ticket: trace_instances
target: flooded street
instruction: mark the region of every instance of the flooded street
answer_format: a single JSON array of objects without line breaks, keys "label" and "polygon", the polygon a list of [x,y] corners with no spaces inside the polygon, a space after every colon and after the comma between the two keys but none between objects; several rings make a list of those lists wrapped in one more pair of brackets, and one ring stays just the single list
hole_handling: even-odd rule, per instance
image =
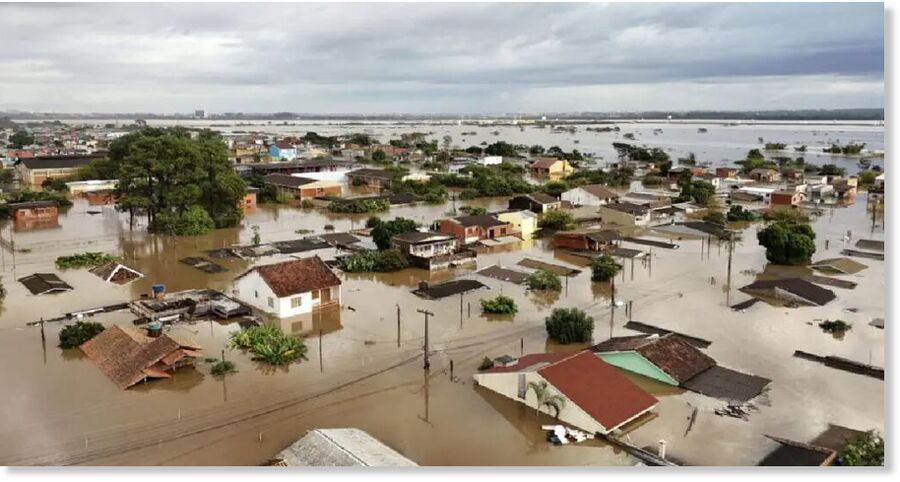
[{"label": "flooded street", "polygon": [[[230,293],[232,279],[255,263],[237,258],[214,259],[228,271],[210,275],[178,261],[186,256],[207,256],[207,250],[248,242],[256,225],[264,243],[299,238],[301,228],[321,234],[329,223],[338,233],[363,226],[368,215],[346,215],[286,206],[261,206],[248,213],[241,228],[219,230],[207,236],[175,238],[145,234],[142,224],[129,231],[126,217],[107,207],[93,207],[78,199],[54,228],[22,232],[0,223],[3,239],[15,242],[17,253],[3,250],[2,275],[7,294],[0,311],[0,347],[10,364],[0,375],[6,406],[0,418],[0,462],[10,465],[50,464],[223,465],[260,464],[314,427],[353,427],[362,428],[421,465],[633,465],[633,458],[599,441],[559,447],[548,444],[539,426],[551,419],[473,384],[472,376],[483,358],[534,352],[575,350],[583,346],[555,346],[546,339],[543,319],[554,307],[580,307],[595,318],[594,342],[637,333],[623,328],[628,320],[621,306],[610,313],[610,286],[591,283],[588,260],[554,252],[543,238],[480,252],[476,267],[432,273],[414,269],[384,274],[342,274],[342,307],[277,323],[287,332],[305,336],[310,359],[286,368],[268,368],[251,361],[248,354],[226,348],[229,334],[240,329],[237,324],[211,321],[176,324],[171,333],[199,342],[208,358],[226,357],[237,365],[238,372],[223,379],[209,375],[209,363],[199,360],[195,369],[180,370],[174,377],[120,390],[77,350],[60,350],[56,345],[61,323],[47,323],[43,342],[40,328],[26,323],[83,309],[128,301],[149,293],[152,284],[165,283],[168,292],[207,287]],[[739,313],[727,307],[750,297],[738,291],[766,269],[765,251],[756,243],[756,225],[748,227],[734,254],[732,291],[725,293],[727,249],[714,243],[708,250],[699,239],[674,239],[680,249],[652,248],[652,263],[628,262],[615,284],[617,301],[633,302],[633,319],[713,341],[705,351],[724,366],[774,380],[747,421],[714,415],[724,402],[634,376],[630,377],[660,399],[655,416],[627,434],[637,446],[653,446],[663,438],[672,456],[693,465],[753,465],[771,448],[763,433],[804,441],[815,438],[829,423],[884,432],[884,382],[793,357],[794,349],[885,366],[884,331],[867,325],[872,318],[885,316],[885,262],[862,258],[867,268],[856,275],[841,277],[859,283],[855,289],[832,288],[838,298],[824,307],[783,308],[759,303]],[[863,194],[855,205],[827,211],[813,222],[818,250],[813,260],[836,257],[859,238],[884,239],[881,221],[873,233]],[[525,257],[576,266],[583,272],[566,280],[566,289],[558,295],[529,294],[522,286],[478,275],[473,271],[496,264],[511,267]],[[107,283],[85,270],[56,271],[56,257],[81,251],[106,251],[147,276],[124,287]],[[475,278],[490,288],[431,302],[411,293],[422,280],[437,282],[461,276]],[[34,297],[16,279],[37,272],[54,272],[75,288],[72,292]],[[425,224],[448,215],[448,205],[394,206],[384,217],[403,216]],[[500,293],[514,298],[520,310],[514,316],[482,317],[479,300]],[[430,374],[422,369],[423,319],[416,309],[434,311],[429,334],[433,353]],[[815,320],[838,318],[851,322],[854,328],[841,339],[822,333]],[[830,137],[876,143],[863,127],[845,126],[828,130]],[[765,138],[804,142],[812,128],[789,126]],[[709,159],[754,147],[744,139],[710,147]],[[130,324],[135,316],[123,310],[92,318],[105,324]],[[589,142],[566,144],[567,134],[546,134],[559,143],[531,137],[522,141],[591,149]],[[503,210],[503,198],[459,203]],[[716,127],[747,131],[748,140],[769,126]],[[517,142],[516,129],[503,127],[501,139]],[[331,249],[307,253],[329,259],[336,253]],[[666,126],[665,131],[694,130],[696,126]],[[266,264],[286,257],[278,255],[254,261]],[[699,414],[688,432],[688,421],[695,406]],[[850,244],[840,240],[848,229],[854,232]],[[649,247],[625,242],[624,247],[645,250]],[[596,146],[609,146],[612,137],[603,137]],[[660,233],[642,234],[672,240]],[[639,140],[654,146],[646,134]]]}]

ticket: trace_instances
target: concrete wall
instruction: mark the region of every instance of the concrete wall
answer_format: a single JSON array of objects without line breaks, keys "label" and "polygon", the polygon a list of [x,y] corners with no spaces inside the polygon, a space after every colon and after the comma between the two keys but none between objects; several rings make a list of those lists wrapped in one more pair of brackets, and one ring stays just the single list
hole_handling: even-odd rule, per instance
[{"label": "concrete wall", "polygon": [[[532,381],[539,383],[544,380],[536,371],[524,373],[481,373],[475,374],[475,379],[479,385],[535,409],[537,408],[537,399],[533,391],[527,389],[525,399],[519,398],[519,379],[520,375],[525,377],[525,386]],[[560,411],[559,420],[564,423],[592,433],[605,433],[609,431],[570,400],[566,398],[565,407]],[[542,407],[540,411],[553,417],[553,411],[547,407]],[[561,395],[553,386],[548,384],[552,393]]]},{"label": "concrete wall", "polygon": [[592,194],[579,187],[563,192],[561,195],[561,200],[570,202],[576,205],[587,206],[599,206],[607,204],[606,199],[600,199]]},{"label": "concrete wall", "polygon": [[[312,292],[304,293],[282,298],[276,296],[258,273],[254,271],[237,280],[235,287],[235,295],[242,301],[264,312],[273,313],[280,318],[285,318],[303,314],[310,313],[322,305],[321,299],[314,299]],[[331,304],[340,304],[340,286],[330,287],[331,299]],[[295,297],[301,300],[298,307],[292,307],[292,301]],[[268,304],[271,299],[272,305]]]}]

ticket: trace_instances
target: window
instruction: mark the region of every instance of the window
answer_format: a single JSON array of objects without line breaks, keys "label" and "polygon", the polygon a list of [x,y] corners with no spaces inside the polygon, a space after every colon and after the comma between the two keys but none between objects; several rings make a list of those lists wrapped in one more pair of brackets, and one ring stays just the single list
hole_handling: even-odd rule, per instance
[{"label": "window", "polygon": [[301,306],[302,302],[302,298],[301,296],[291,297],[291,308],[297,308]]},{"label": "window", "polygon": [[320,298],[320,290],[313,290],[312,293],[312,299],[316,300]]},{"label": "window", "polygon": [[272,297],[268,297],[268,305],[270,308],[274,308],[274,300]]},{"label": "window", "polygon": [[255,298],[259,298],[259,296],[258,291],[254,291],[254,296]]},{"label": "window", "polygon": [[523,400],[526,400],[527,388],[525,374],[518,374],[518,397]]}]

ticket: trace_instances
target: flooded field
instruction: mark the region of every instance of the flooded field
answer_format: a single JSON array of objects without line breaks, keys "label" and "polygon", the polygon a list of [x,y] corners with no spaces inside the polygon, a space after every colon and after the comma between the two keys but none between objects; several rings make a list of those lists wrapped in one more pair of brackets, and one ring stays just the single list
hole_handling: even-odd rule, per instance
[{"label": "flooded field", "polygon": [[[216,260],[229,271],[210,275],[177,261],[215,248],[249,242],[252,225],[258,225],[264,242],[298,238],[298,228],[322,233],[328,223],[338,232],[361,226],[367,216],[336,215],[319,210],[263,206],[247,214],[243,227],[180,239],[144,234],[141,225],[129,231],[126,219],[110,208],[95,209],[78,200],[53,229],[19,232],[0,224],[3,239],[14,239],[19,252],[3,251],[2,278],[8,293],[0,308],[0,347],[9,365],[0,374],[6,406],[0,418],[0,463],[11,465],[47,464],[232,465],[261,463],[314,427],[360,427],[422,465],[633,465],[631,457],[598,441],[559,447],[548,444],[539,426],[551,420],[496,394],[473,386],[472,375],[483,357],[533,352],[577,350],[580,346],[555,346],[547,341],[542,322],[552,307],[580,307],[595,318],[594,342],[636,333],[623,328],[627,318],[622,307],[611,313],[609,285],[591,283],[586,259],[555,253],[541,240],[488,250],[478,256],[478,269],[497,264],[511,267],[526,256],[582,268],[582,273],[568,278],[564,292],[550,296],[529,293],[521,286],[474,274],[475,268],[433,273],[412,269],[390,274],[342,274],[342,308],[280,322],[285,331],[306,336],[310,360],[285,368],[262,367],[240,351],[226,349],[228,334],[240,328],[235,323],[203,322],[176,325],[171,332],[201,343],[205,356],[235,361],[239,372],[223,379],[210,376],[206,361],[173,377],[121,391],[77,350],[60,350],[56,345],[60,323],[46,323],[44,342],[39,328],[25,323],[82,309],[131,300],[149,292],[152,284],[164,283],[169,291],[208,287],[230,292],[232,279],[253,264],[236,258]],[[884,429],[884,382],[793,357],[794,350],[840,356],[879,366],[885,365],[884,331],[867,325],[871,318],[885,316],[885,262],[860,259],[869,268],[847,278],[859,284],[854,290],[834,288],[838,299],[823,307],[791,309],[759,303],[739,313],[727,307],[749,297],[737,291],[767,267],[751,225],[735,251],[731,293],[725,291],[727,249],[716,245],[701,249],[701,239],[681,239],[677,250],[652,248],[653,262],[629,264],[616,281],[616,301],[633,301],[633,319],[711,340],[707,353],[724,366],[774,380],[747,421],[714,415],[724,402],[635,377],[631,377],[661,400],[653,417],[628,433],[632,443],[650,447],[665,438],[671,455],[690,464],[743,465],[757,463],[771,447],[764,433],[806,442],[833,423],[860,429]],[[863,196],[857,204],[828,211],[814,221],[818,250],[813,260],[837,256],[859,238],[885,239],[880,221],[873,233]],[[124,287],[106,283],[85,270],[58,272],[53,265],[57,256],[87,250],[114,253],[147,276]],[[460,276],[476,278],[490,288],[432,302],[410,293],[421,280],[440,281]],[[33,296],[15,279],[37,272],[55,272],[76,289],[57,295]],[[520,312],[510,317],[482,317],[478,301],[501,292],[515,299]],[[446,215],[450,206],[395,206],[387,216],[411,217],[424,224]],[[422,370],[423,319],[416,309],[433,311],[429,335],[433,351],[431,372]],[[854,323],[842,340],[823,333],[813,320],[837,318]],[[105,324],[130,324],[135,316],[123,311],[94,317]],[[504,199],[469,202],[493,209],[505,207]],[[695,406],[700,411],[689,432],[688,423]],[[854,233],[849,245],[840,240],[849,229]],[[626,247],[647,250],[646,246],[625,243]],[[333,251],[315,252],[328,259]]]},{"label": "flooded field", "polygon": [[[818,164],[833,163],[845,168],[852,174],[858,171],[858,157],[827,154],[821,151],[832,144],[865,143],[868,151],[884,151],[884,127],[873,122],[843,123],[810,122],[806,123],[763,122],[728,125],[723,121],[707,122],[620,121],[613,124],[620,128],[620,132],[592,132],[585,129],[599,126],[588,124],[574,124],[575,132],[556,132],[549,128],[539,128],[532,125],[515,126],[505,125],[457,125],[455,120],[430,123],[404,122],[377,122],[355,123],[320,121],[263,121],[241,122],[222,120],[149,120],[148,124],[156,126],[180,125],[198,128],[209,128],[226,133],[245,133],[256,132],[282,136],[301,136],[311,131],[324,135],[342,135],[359,132],[370,134],[383,142],[400,137],[402,133],[419,132],[430,133],[430,138],[441,143],[444,136],[450,135],[453,145],[461,148],[504,141],[514,144],[557,146],[568,152],[573,149],[592,154],[600,166],[618,160],[612,142],[622,142],[663,148],[674,160],[695,153],[698,162],[707,162],[713,165],[730,165],[736,160],[745,159],[749,149],[762,148],[765,142],[787,143],[789,150],[767,152],[770,156],[804,157],[807,163]],[[110,124],[130,124],[132,121],[90,119],[86,120],[68,120],[67,123],[99,125]],[[795,152],[793,147],[808,145],[807,153]],[[884,166],[882,158],[872,158],[872,165]],[[625,134],[633,134],[634,140],[626,139]]]}]

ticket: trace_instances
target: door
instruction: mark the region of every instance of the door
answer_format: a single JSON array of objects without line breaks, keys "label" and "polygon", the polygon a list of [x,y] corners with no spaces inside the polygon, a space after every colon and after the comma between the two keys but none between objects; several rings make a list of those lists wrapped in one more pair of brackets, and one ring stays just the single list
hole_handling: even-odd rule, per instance
[{"label": "door", "polygon": [[320,290],[320,304],[326,304],[330,302],[331,300],[331,288],[327,288],[325,289]]}]

